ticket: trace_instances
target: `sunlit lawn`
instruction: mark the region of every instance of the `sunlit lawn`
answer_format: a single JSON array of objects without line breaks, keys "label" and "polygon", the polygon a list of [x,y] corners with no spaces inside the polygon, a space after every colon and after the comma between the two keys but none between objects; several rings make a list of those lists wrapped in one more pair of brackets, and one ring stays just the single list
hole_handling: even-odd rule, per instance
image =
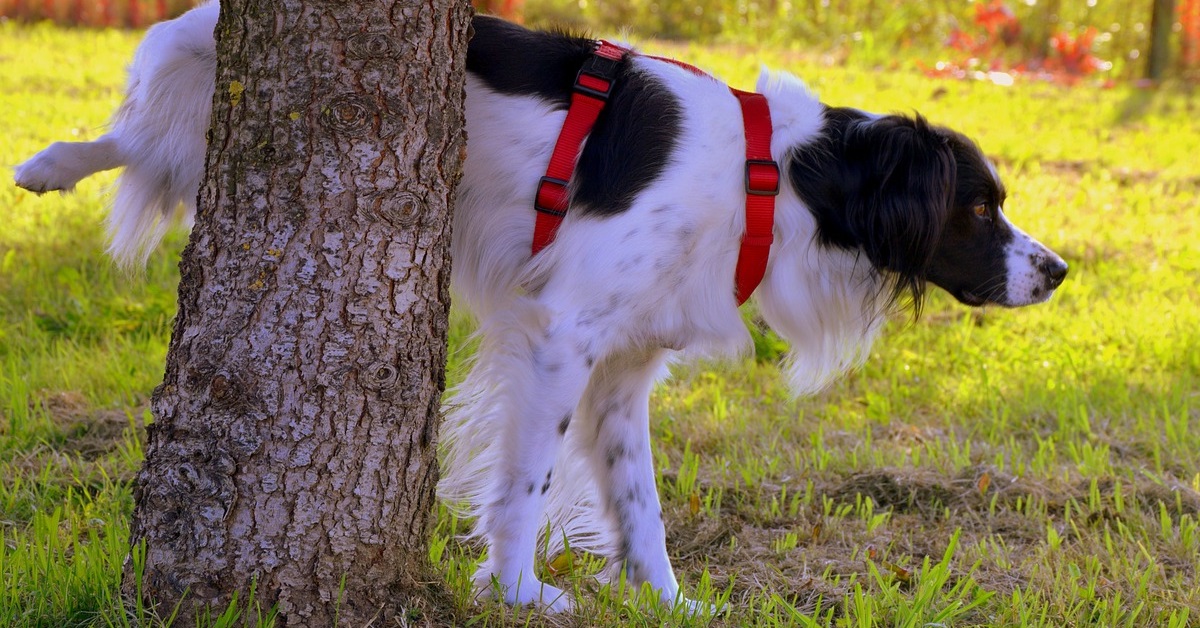
[{"label": "sunlit lawn", "polygon": [[[775,364],[782,348],[776,338],[759,335],[757,360],[681,367],[653,398],[653,417],[670,548],[688,594],[728,605],[724,617],[691,620],[700,625],[875,625],[1184,626],[1200,618],[1200,250],[1200,109],[1192,91],[1169,86],[1158,91],[1019,83],[1014,87],[928,79],[914,73],[826,66],[799,53],[647,45],[719,73],[737,86],[751,88],[759,63],[792,69],[830,103],[883,111],[918,112],[976,137],[1007,179],[1009,217],[1062,254],[1073,267],[1068,281],[1049,304],[1022,310],[968,310],[937,293],[919,322],[895,321],[865,367],[814,398],[789,400]],[[103,191],[111,176],[85,181],[75,196],[35,196],[14,188],[4,177],[0,191],[0,626],[123,625],[115,595],[127,546],[132,474],[139,464],[146,400],[160,378],[174,306],[175,264],[184,236],[178,233],[152,260],[145,275],[128,279],[103,256]],[[96,137],[116,103],[136,34],[0,25],[0,165],[13,166],[52,140]],[[431,556],[444,567],[460,607],[453,623],[525,624],[523,613],[470,602],[466,584],[479,551],[452,538],[458,524],[442,512]],[[531,621],[563,625],[659,625],[669,611],[594,594],[586,560],[569,570],[554,581],[581,590],[583,610],[576,616]],[[460,344],[468,325],[460,320],[453,341]]]}]

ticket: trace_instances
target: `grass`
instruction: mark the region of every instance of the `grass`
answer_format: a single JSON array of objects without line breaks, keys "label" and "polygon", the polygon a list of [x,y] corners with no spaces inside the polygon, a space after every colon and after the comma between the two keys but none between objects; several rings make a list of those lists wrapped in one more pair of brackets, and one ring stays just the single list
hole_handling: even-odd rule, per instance
[{"label": "grass", "polygon": [[[760,62],[804,76],[826,102],[882,111],[917,111],[974,136],[997,162],[1010,190],[1009,216],[1067,258],[1073,273],[1050,304],[1019,310],[967,310],[939,292],[919,322],[895,321],[864,367],[813,398],[790,400],[775,363],[783,347],[768,331],[757,333],[757,355],[740,363],[683,365],[653,396],[653,426],[670,550],[687,594],[726,609],[724,616],[692,618],[652,603],[622,604],[637,593],[616,583],[603,590],[585,575],[597,565],[589,556],[560,557],[547,566],[549,580],[580,593],[581,613],[553,619],[470,600],[469,582],[479,550],[454,538],[465,525],[441,509],[430,555],[444,572],[457,609],[448,621],[472,625],[965,626],[1188,626],[1200,614],[1200,379],[1200,241],[1197,101],[1193,91],[1169,86],[1156,91],[938,81],[907,73],[838,67],[792,52],[657,45],[647,47],[692,61],[748,88]],[[121,611],[115,597],[127,550],[132,476],[140,461],[148,395],[160,379],[173,314],[179,233],[152,258],[144,278],[125,278],[103,256],[103,190],[112,177],[98,177],[70,196],[37,197],[0,183],[0,613],[0,626],[124,626],[139,620]],[[0,164],[12,166],[53,140],[96,137],[119,98],[123,69],[137,34],[0,24]],[[250,600],[206,623],[271,625],[273,616]],[[451,342],[460,347],[468,325],[459,320]]]}]

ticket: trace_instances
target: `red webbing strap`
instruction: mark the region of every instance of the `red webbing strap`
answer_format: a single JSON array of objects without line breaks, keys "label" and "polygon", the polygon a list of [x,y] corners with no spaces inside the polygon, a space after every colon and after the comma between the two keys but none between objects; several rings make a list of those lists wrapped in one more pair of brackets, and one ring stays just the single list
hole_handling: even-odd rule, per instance
[{"label": "red webbing strap", "polygon": [[773,238],[773,224],[775,201],[780,185],[780,169],[770,154],[772,127],[768,103],[763,95],[731,89],[742,108],[746,142],[745,186],[746,196],[746,231],[743,237],[735,273],[736,297],[739,305],[745,302],[760,283],[764,275]]},{"label": "red webbing strap", "polygon": [[[763,95],[729,88],[741,105],[746,143],[745,185],[746,199],[746,231],[743,238],[735,271],[736,298],[739,306],[745,302],[761,282],[764,275],[773,238],[773,223],[775,199],[779,192],[780,171],[770,152],[772,127],[768,103]],[[675,65],[702,76],[710,76],[695,66],[677,60],[660,57],[651,57]]]},{"label": "red webbing strap", "polygon": [[671,64],[687,70],[697,75],[712,78],[710,74],[691,64],[675,59],[660,56],[650,55],[645,55],[646,57]]},{"label": "red webbing strap", "polygon": [[[613,84],[617,65],[630,51],[602,40],[578,75],[569,109],[546,172],[540,181],[535,199],[536,219],[532,249],[534,256],[552,241],[569,205],[568,182],[573,172],[580,148],[603,108]],[[742,240],[735,272],[736,299],[739,306],[746,301],[763,279],[772,242],[775,200],[780,188],[780,170],[770,153],[772,128],[768,103],[763,95],[730,88],[741,106],[746,142],[745,181],[746,203],[746,230]],[[701,75],[708,75],[694,66],[671,59],[652,57],[676,65]]]},{"label": "red webbing strap", "polygon": [[531,252],[535,255],[552,241],[568,209],[569,197],[567,186],[573,172],[583,141],[587,137],[604,107],[613,87],[617,64],[628,54],[628,50],[602,40],[597,48],[587,60],[577,76],[568,112],[552,153],[545,175],[539,183],[535,198],[536,219]]}]

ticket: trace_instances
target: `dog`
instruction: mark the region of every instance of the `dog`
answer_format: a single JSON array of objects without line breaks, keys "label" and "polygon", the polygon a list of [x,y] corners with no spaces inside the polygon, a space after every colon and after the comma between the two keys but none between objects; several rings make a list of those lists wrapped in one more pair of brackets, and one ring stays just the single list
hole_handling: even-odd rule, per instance
[{"label": "dog", "polygon": [[[568,211],[552,245],[531,256],[535,193],[565,116],[578,70],[598,46],[593,40],[558,32],[537,32],[493,18],[476,16],[467,56],[466,118],[468,153],[453,215],[453,281],[458,299],[479,320],[480,348],[465,381],[450,394],[443,429],[440,498],[476,519],[473,534],[486,541],[487,555],[475,577],[479,590],[513,604],[568,610],[571,597],[536,577],[534,555],[570,545],[608,556],[611,572],[635,585],[649,584],[665,602],[686,604],[669,561],[649,439],[648,397],[671,359],[739,355],[752,344],[735,299],[734,272],[745,227],[744,126],[737,101],[722,82],[666,60],[634,54],[615,62],[615,86],[573,169]],[[1048,300],[1068,272],[1064,260],[1005,219],[1006,191],[994,167],[971,139],[916,115],[881,115],[823,104],[797,78],[764,70],[756,88],[769,102],[772,132],[770,152],[782,171],[766,273],[754,296],[762,319],[791,345],[785,371],[796,394],[816,392],[839,374],[861,363],[886,316],[907,306],[919,311],[929,283],[969,306],[1023,306]],[[201,178],[216,64],[213,35],[218,9],[214,2],[150,29],[132,61],[127,95],[106,134],[93,142],[53,144],[15,169],[15,183],[32,191],[67,190],[93,172],[123,166],[109,220],[112,255],[133,264],[149,255],[176,214],[192,215]]]}]

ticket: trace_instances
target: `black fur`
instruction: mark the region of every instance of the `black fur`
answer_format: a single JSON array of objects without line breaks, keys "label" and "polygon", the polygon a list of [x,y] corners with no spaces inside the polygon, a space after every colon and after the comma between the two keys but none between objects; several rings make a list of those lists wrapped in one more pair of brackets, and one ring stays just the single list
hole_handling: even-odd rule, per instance
[{"label": "black fur", "polygon": [[484,82],[491,89],[510,96],[533,96],[554,103],[556,108],[568,108],[575,78],[581,66],[595,48],[595,43],[591,40],[558,32],[531,31],[520,26],[490,16],[475,16],[472,20],[473,34],[468,46],[467,57],[467,71]]},{"label": "black fur", "polygon": [[953,203],[956,172],[955,157],[946,137],[920,117],[888,116],[873,118],[850,108],[826,108],[825,133],[817,141],[791,150],[786,167],[793,187],[816,218],[820,243],[850,250],[861,250],[876,269],[886,272],[894,301],[906,293],[911,296],[914,309],[920,311],[928,272]]},{"label": "black fur", "polygon": [[576,168],[576,186],[573,198],[584,214],[609,215],[626,211],[638,195],[661,175],[676,148],[681,129],[681,108],[675,97],[656,80],[646,74],[630,71],[621,76],[607,106],[594,127]]},{"label": "black fur", "polygon": [[[674,97],[656,80],[633,69],[627,58],[617,65],[615,84],[606,106],[597,120],[576,166],[571,201],[572,210],[585,215],[610,215],[627,211],[638,194],[661,175],[677,145],[681,122],[681,107]],[[468,47],[467,71],[494,90],[507,95],[538,97],[563,110],[569,106],[576,75],[595,47],[593,40],[557,32],[535,32],[492,17],[478,16],[473,19],[474,36]]]},{"label": "black fur", "polygon": [[[981,151],[971,140],[956,132],[944,130],[955,157],[957,171],[954,208],[946,224],[945,231],[928,274],[929,280],[946,290],[964,303],[977,305],[1007,292],[1007,273],[1004,250],[1015,236],[1007,224],[995,219],[1006,198],[1006,190],[989,165],[983,160]],[[983,204],[990,215],[982,219],[974,214],[974,207]]]},{"label": "black fur", "polygon": [[854,191],[843,167],[845,136],[850,126],[860,124],[869,118],[865,113],[849,108],[830,108],[826,107],[823,134],[813,142],[792,149],[787,158],[786,170],[792,185],[801,199],[817,219],[818,239],[821,244],[846,249],[856,249],[861,241],[843,219],[849,195]]}]

